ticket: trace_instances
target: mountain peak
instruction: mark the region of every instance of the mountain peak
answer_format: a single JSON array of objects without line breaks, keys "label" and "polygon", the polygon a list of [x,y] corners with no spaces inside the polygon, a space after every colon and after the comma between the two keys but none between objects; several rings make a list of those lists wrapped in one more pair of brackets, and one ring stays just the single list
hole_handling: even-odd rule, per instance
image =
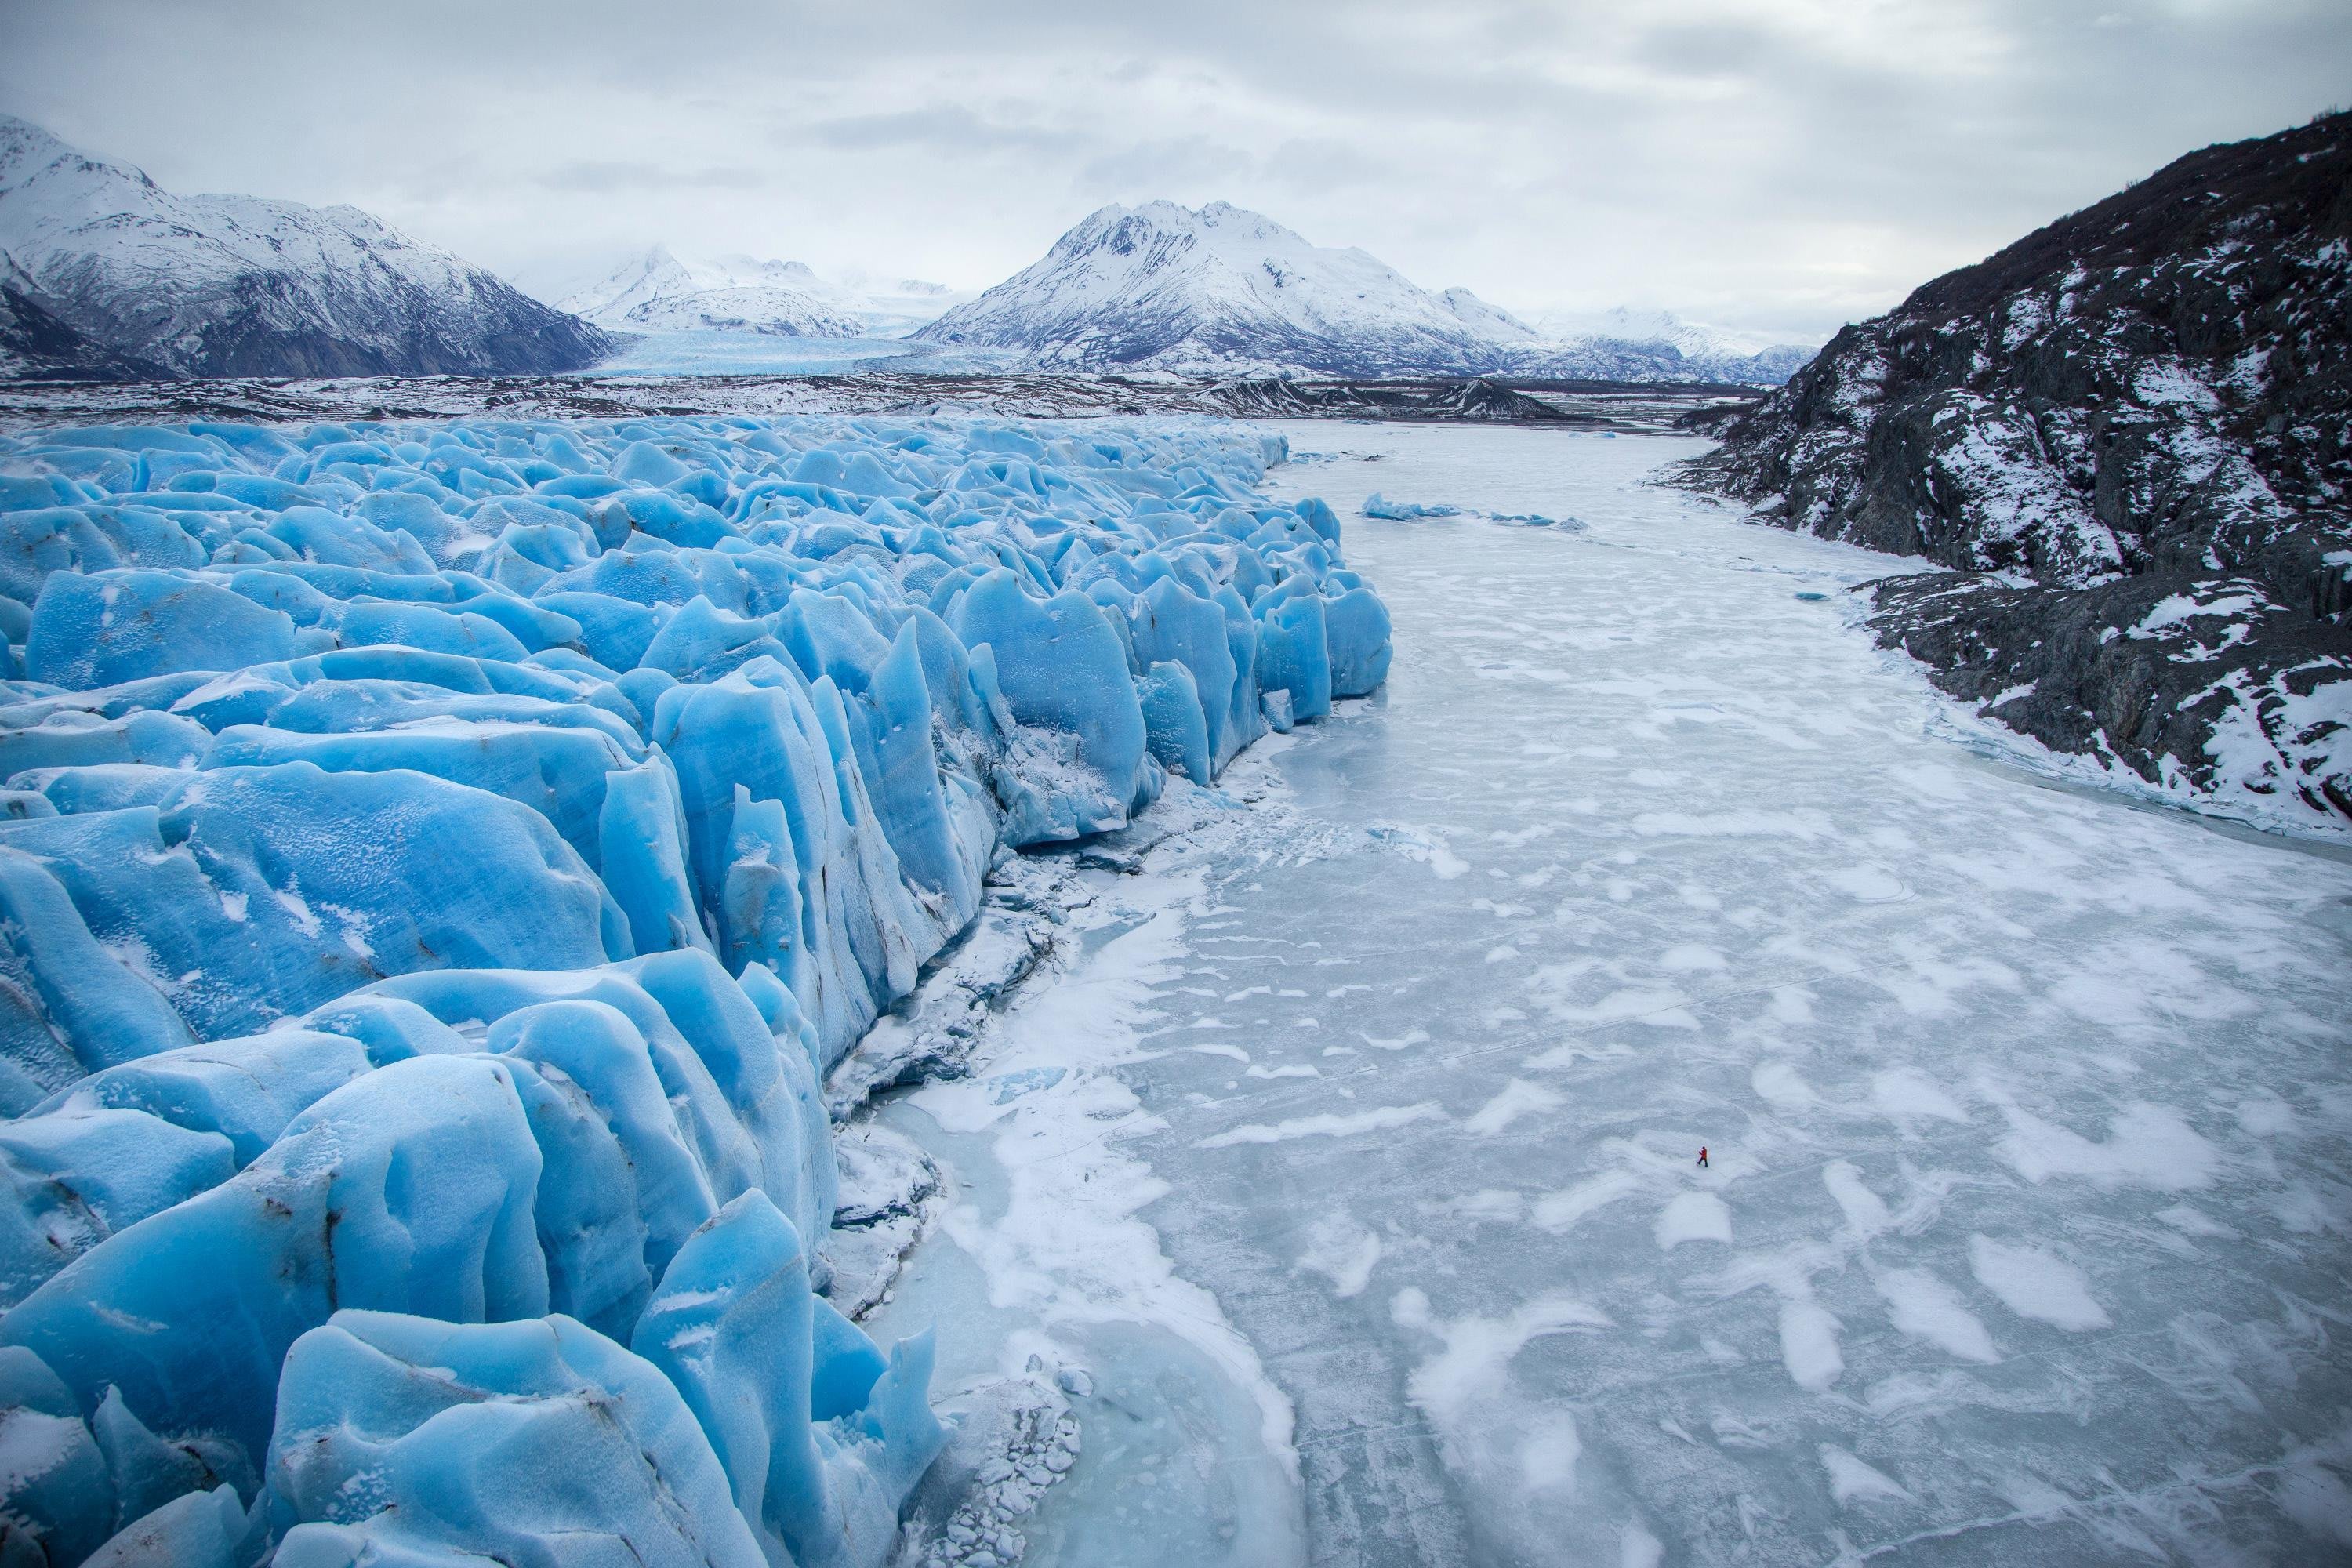
[{"label": "mountain peak", "polygon": [[1320,247],[1263,215],[1218,200],[1193,210],[1162,198],[1134,207],[1105,205],[1066,232],[1043,259],[919,333],[928,340],[1039,350],[1049,362],[1150,365],[1154,368],[1223,372],[1295,367],[1343,374],[1447,374],[1466,365],[1494,366],[1502,350],[1491,312],[1473,321],[1361,250]]}]

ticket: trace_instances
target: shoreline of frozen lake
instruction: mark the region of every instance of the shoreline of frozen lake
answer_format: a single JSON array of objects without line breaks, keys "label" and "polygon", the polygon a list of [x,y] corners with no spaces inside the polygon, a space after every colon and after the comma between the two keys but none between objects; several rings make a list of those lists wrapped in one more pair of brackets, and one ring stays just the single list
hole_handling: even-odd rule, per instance
[{"label": "shoreline of frozen lake", "polygon": [[947,1214],[871,1322],[886,1335],[937,1320],[941,1384],[1028,1363],[1076,1372],[1085,1453],[1024,1523],[1032,1563],[2025,1562],[2311,1558],[2352,1545],[2352,1369],[2332,1352],[2352,1252],[2352,1077],[2340,978],[2352,948],[2352,872],[2338,847],[2259,837],[2094,790],[2003,753],[1905,661],[1874,648],[1838,590],[1891,569],[1888,558],[1761,528],[1640,476],[1698,444],[1505,429],[1344,426],[1293,437],[1336,455],[1275,471],[1279,490],[1580,520],[1577,533],[1465,519],[1348,524],[1348,552],[1395,615],[1397,661],[1384,696],[1237,763],[1226,790],[1270,795],[1249,813],[1209,811],[1129,877],[1097,872],[1065,954],[996,1021],[965,1081],[931,1084],[885,1107],[949,1173]]}]

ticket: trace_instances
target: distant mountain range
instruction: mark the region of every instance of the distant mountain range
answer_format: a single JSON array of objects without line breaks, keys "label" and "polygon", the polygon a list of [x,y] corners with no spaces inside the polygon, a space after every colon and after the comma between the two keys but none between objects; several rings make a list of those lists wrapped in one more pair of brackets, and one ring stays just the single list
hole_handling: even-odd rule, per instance
[{"label": "distant mountain range", "polygon": [[1812,351],[1629,311],[1529,323],[1460,288],[1431,293],[1362,250],[1319,247],[1270,219],[1229,205],[1105,206],[1064,236],[1041,260],[975,298],[920,280],[821,277],[804,264],[732,255],[694,259],[657,246],[592,278],[528,296],[499,279],[347,205],[322,208],[239,195],[175,196],[128,164],[79,152],[31,123],[0,115],[0,377],[141,378],[541,374],[583,369],[612,356],[626,333],[829,339],[909,337],[937,348],[1008,351],[1040,370],[1156,372],[1213,377],[1507,377],[1779,384]]},{"label": "distant mountain range", "polygon": [[1356,377],[1501,375],[1544,378],[1778,382],[1811,354],[1801,345],[1771,345],[1759,353],[1706,340],[1670,317],[1627,319],[1628,335],[1592,331],[1557,339],[1462,288],[1429,292],[1361,249],[1320,247],[1265,216],[1220,202],[1194,210],[1160,200],[1136,208],[1104,206],[1063,236],[1041,260],[913,334],[933,343],[1028,351],[1045,367],[1141,370],[1221,376],[1298,374]]},{"label": "distant mountain range", "polygon": [[238,195],[179,196],[161,189],[136,167],[79,152],[26,121],[0,118],[0,374],[229,376],[487,374],[560,371],[583,367],[605,356],[614,345],[599,330],[530,300],[498,278],[345,205],[324,208]]},{"label": "distant mountain range", "polygon": [[562,289],[551,302],[556,307],[614,331],[727,331],[792,337],[835,338],[898,335],[927,322],[966,297],[939,284],[906,279],[876,284],[864,277],[842,280],[824,279],[802,262],[765,260],[740,254],[683,260],[660,245],[629,259],[586,285]]}]

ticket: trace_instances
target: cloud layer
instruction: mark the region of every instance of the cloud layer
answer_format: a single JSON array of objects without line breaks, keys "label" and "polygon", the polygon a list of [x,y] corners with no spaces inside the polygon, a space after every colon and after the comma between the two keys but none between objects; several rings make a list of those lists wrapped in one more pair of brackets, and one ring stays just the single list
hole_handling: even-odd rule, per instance
[{"label": "cloud layer", "polygon": [[631,0],[301,6],[255,0],[0,0],[0,105],[177,187],[355,203],[482,263],[539,281],[659,240],[685,251],[738,250],[981,287],[1027,263],[1082,215],[1107,201],[1224,199],[1264,211],[1321,244],[1362,246],[1429,287],[1462,284],[1517,310],[1649,303],[1736,325],[1822,332],[2208,142],[2271,132],[2345,96],[2352,10],[2336,0],[1825,0],[1609,2],[1188,0],[1184,5],[885,0],[854,5]]}]

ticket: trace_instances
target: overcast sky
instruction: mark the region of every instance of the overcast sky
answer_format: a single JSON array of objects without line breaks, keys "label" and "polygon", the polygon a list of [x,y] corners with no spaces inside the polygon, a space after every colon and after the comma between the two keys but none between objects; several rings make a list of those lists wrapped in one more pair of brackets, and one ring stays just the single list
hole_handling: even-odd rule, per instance
[{"label": "overcast sky", "polygon": [[732,250],[982,287],[1034,260],[1060,232],[1105,202],[1228,200],[1264,212],[1323,245],[1362,247],[1429,288],[1462,284],[1517,311],[1661,305],[1704,321],[1816,334],[1892,304],[1910,289],[2210,142],[2268,133],[2352,98],[2352,5],[2344,0],[1555,0],[1160,1],[860,0],[821,5],[683,0],[277,5],[252,0],[0,0],[0,104],[83,147],[139,164],[165,187],[356,204],[478,262],[530,282],[662,241],[685,253]]}]

